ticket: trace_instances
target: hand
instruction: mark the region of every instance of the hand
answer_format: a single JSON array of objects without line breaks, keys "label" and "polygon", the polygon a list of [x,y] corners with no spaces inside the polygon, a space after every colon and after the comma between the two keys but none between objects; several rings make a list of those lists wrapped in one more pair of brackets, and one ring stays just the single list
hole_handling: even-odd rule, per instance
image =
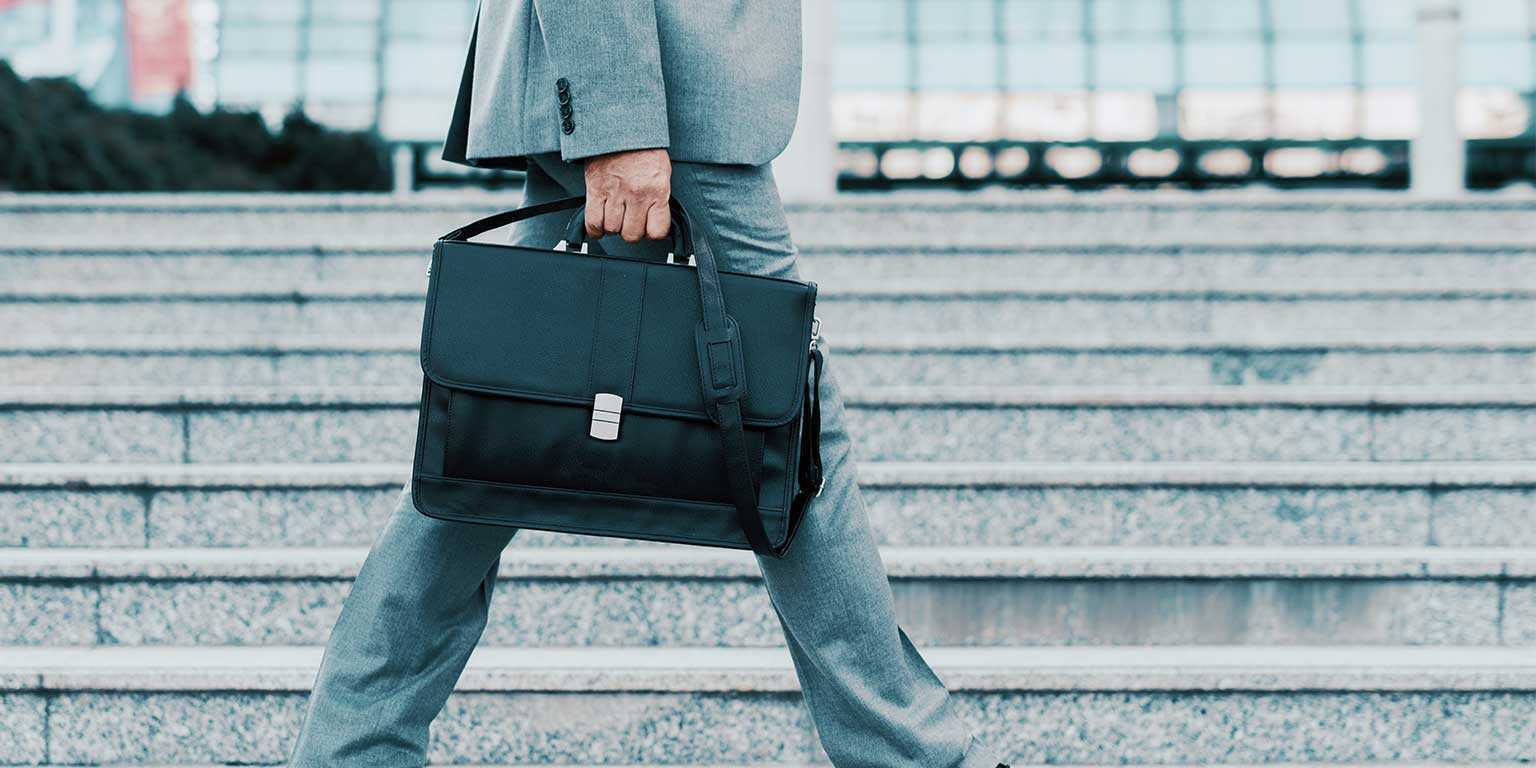
[{"label": "hand", "polygon": [[643,238],[662,239],[667,237],[670,229],[670,212],[669,208],[671,165],[668,152],[664,149],[643,149],[615,153],[588,158],[585,164],[586,204],[585,230],[588,236],[594,238],[617,233],[627,242],[638,242]]}]

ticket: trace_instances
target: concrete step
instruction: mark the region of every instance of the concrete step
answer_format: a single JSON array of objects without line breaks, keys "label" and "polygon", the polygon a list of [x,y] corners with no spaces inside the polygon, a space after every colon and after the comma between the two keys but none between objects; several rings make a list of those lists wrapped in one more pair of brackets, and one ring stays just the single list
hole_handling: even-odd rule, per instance
[{"label": "concrete step", "polygon": [[[924,653],[953,692],[961,714],[1015,764],[1414,763],[1528,762],[1536,758],[1536,652],[1528,649],[1366,647],[1132,647],[1128,648],[930,648]],[[818,762],[818,750],[786,653],[778,649],[480,649],[433,729],[432,760],[459,763],[696,765],[729,762],[775,765]],[[0,717],[14,736],[0,742],[0,760],[15,763],[279,763],[290,748],[321,653],[316,647],[281,648],[8,648],[0,651]]]},{"label": "concrete step", "polygon": [[[858,468],[868,513],[880,543],[895,546],[1199,546],[1536,547],[1536,463],[1211,463],[869,463]],[[363,546],[371,543],[396,502],[410,467],[405,464],[361,465],[253,464],[0,465],[0,547],[242,547]],[[514,540],[514,547],[614,546],[617,540],[523,530]]]},{"label": "concrete step", "polygon": [[[1102,336],[1154,333],[1200,338],[1232,336],[1260,328],[1290,336],[1340,329],[1361,333],[1404,334],[1527,334],[1536,324],[1536,294],[1519,289],[1461,294],[1428,287],[1419,293],[1317,296],[1306,293],[1169,295],[1165,293],[1134,293],[1106,296],[1076,296],[1063,294],[827,296],[819,299],[817,309],[828,341],[837,345],[845,335],[900,337],[922,336],[938,329],[959,329],[978,337],[1033,336],[1037,342],[1080,339],[1086,328]],[[424,307],[420,297],[330,297],[282,294],[242,298],[131,299],[102,301],[29,301],[0,303],[0,322],[29,344],[100,343],[106,338],[147,337],[197,342],[213,337],[260,337],[302,340],[339,335],[401,340],[419,334]]]},{"label": "concrete step", "polygon": [[[1528,387],[1505,390],[1438,388],[1169,388],[892,387],[847,390],[849,425],[862,459],[878,461],[1360,461],[1536,460],[1536,395]],[[0,444],[0,462],[246,463],[391,462],[413,455],[419,388],[18,388],[0,389],[0,427],[17,438]]]},{"label": "concrete step", "polygon": [[[1287,244],[1244,249],[1109,244],[1095,247],[1002,249],[989,251],[801,251],[801,276],[819,283],[821,297],[873,295],[917,296],[1022,294],[1096,296],[1236,294],[1333,296],[1503,293],[1536,290],[1536,247],[1511,249],[1476,246],[1374,246],[1305,248]],[[266,250],[235,246],[214,251],[199,248],[42,250],[8,249],[0,242],[0,299],[33,301],[165,297],[251,297],[296,294],[319,298],[414,297],[424,292],[427,249],[391,250],[300,248]]]},{"label": "concrete step", "polygon": [[[1106,382],[1147,387],[1265,385],[1336,386],[1451,386],[1522,387],[1536,385],[1536,335],[1498,333],[1395,335],[1368,333],[1297,334],[1297,338],[1207,337],[1198,334],[1081,339],[1060,343],[1026,337],[990,337],[960,333],[920,336],[840,335],[834,347],[839,380],[853,387],[931,385],[959,382],[989,386],[1098,386]],[[414,381],[421,375],[417,334],[386,339],[354,335],[304,341],[276,338],[209,337],[188,342],[141,337],[97,338],[91,344],[78,339],[0,338],[0,385],[172,385],[323,386],[337,382],[373,386]]]},{"label": "concrete step", "polygon": [[[921,645],[1000,646],[1240,644],[1269,645],[1362,644],[1536,646],[1536,549],[1218,547],[1214,548],[1081,548],[920,547],[883,549],[902,627]],[[104,645],[278,645],[324,643],[366,549],[222,549],[0,549],[0,613],[31,618],[0,632],[0,644]],[[675,546],[509,548],[502,559],[485,644],[520,646],[772,646],[783,639],[751,553]]]},{"label": "concrete step", "polygon": [[[832,202],[789,206],[789,226],[802,247],[845,248],[940,246],[950,248],[1032,245],[1075,245],[1104,242],[1252,244],[1257,243],[1395,243],[1528,244],[1536,230],[1536,195],[1477,196],[1454,200],[1421,200],[1398,194],[1336,195],[1156,192],[1144,194],[1071,195],[1018,193],[844,197]],[[279,195],[7,196],[0,200],[0,241],[12,247],[48,248],[90,246],[128,248],[175,245],[242,246],[426,247],[439,235],[481,215],[517,205],[517,194],[461,194],[401,200],[384,195]]]}]

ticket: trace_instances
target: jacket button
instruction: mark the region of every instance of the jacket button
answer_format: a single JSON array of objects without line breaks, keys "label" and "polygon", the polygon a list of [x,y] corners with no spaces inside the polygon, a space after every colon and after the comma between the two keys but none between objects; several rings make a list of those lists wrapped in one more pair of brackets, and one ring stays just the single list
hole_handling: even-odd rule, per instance
[{"label": "jacket button", "polygon": [[571,99],[569,92],[564,89],[557,94],[558,102],[563,106],[569,104]]},{"label": "jacket button", "polygon": [[568,118],[572,116],[573,112],[571,107],[568,103],[559,105],[559,111],[562,116]]},{"label": "jacket button", "polygon": [[556,83],[558,92],[567,93],[569,89],[569,84],[567,79],[562,77],[558,79]]},{"label": "jacket button", "polygon": [[570,117],[566,117],[562,122],[561,126],[563,133],[568,135],[573,133],[575,126],[573,121]]}]

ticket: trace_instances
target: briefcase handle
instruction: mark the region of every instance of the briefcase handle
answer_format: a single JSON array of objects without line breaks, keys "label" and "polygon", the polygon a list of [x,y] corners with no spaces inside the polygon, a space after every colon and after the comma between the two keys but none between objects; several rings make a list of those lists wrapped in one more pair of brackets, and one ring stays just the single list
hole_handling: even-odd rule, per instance
[{"label": "briefcase handle", "polygon": [[[701,320],[694,330],[701,391],[707,415],[716,426],[721,440],[726,476],[738,522],[754,552],[774,556],[782,555],[769,542],[758,504],[760,481],[753,470],[744,430],[741,401],[746,396],[746,373],[738,327],[726,311],[716,260],[706,241],[694,241],[688,217],[679,200],[670,198],[674,252],[692,256],[699,290]],[[494,214],[467,224],[443,236],[440,240],[461,241],[517,221],[585,206],[585,196],[577,196]]]},{"label": "briefcase handle", "polygon": [[[463,241],[510,224],[539,216],[575,209],[575,213],[567,224],[565,240],[571,248],[587,242],[585,230],[582,224],[586,198],[582,196],[575,196],[493,214],[467,224],[438,239],[450,241]],[[690,222],[685,210],[676,198],[668,199],[673,224],[669,233],[674,254],[694,256],[694,244]]]}]

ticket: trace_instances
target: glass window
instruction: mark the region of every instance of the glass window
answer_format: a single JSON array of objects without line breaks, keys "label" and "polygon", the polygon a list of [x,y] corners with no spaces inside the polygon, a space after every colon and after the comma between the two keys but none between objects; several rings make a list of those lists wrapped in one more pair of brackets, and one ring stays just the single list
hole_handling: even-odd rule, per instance
[{"label": "glass window", "polygon": [[1532,42],[1515,39],[1480,40],[1470,37],[1460,49],[1461,82],[1466,85],[1503,86],[1525,90],[1532,89],[1535,51]]},{"label": "glass window", "polygon": [[1095,33],[1102,37],[1166,37],[1171,31],[1171,11],[1168,0],[1095,0],[1092,4]]},{"label": "glass window", "polygon": [[371,101],[375,95],[377,84],[373,60],[330,58],[313,59],[308,63],[306,83],[307,97],[331,100]]},{"label": "glass window", "polygon": [[1170,40],[1158,41],[1117,43],[1101,42],[1096,46],[1097,85],[1102,88],[1172,90],[1174,81],[1174,50]]},{"label": "glass window", "polygon": [[1247,42],[1192,41],[1185,45],[1185,85],[1197,87],[1249,86],[1258,87],[1264,83],[1263,46],[1257,38]]},{"label": "glass window", "polygon": [[1260,28],[1259,0],[1182,0],[1182,18],[1185,28],[1192,33],[1252,31]]},{"label": "glass window", "polygon": [[1411,0],[1355,0],[1359,5],[1362,24],[1367,34],[1397,34],[1410,33],[1415,29],[1416,13],[1416,3]]},{"label": "glass window", "polygon": [[1402,41],[1383,41],[1367,40],[1363,47],[1364,70],[1364,81],[1369,86],[1406,86],[1415,83],[1417,75],[1417,50],[1414,42]]},{"label": "glass window", "polygon": [[905,89],[909,87],[908,78],[908,50],[905,42],[870,42],[866,43],[839,45],[834,52],[834,72],[836,87],[857,90]]},{"label": "glass window", "polygon": [[1529,0],[1460,0],[1462,29],[1466,33],[1502,33],[1512,36],[1529,35],[1531,23],[1530,15],[1531,11]]},{"label": "glass window", "polygon": [[990,44],[958,43],[926,43],[921,46],[918,53],[918,88],[957,89],[972,90],[996,88],[996,47]]},{"label": "glass window", "polygon": [[1308,87],[1351,84],[1354,80],[1352,48],[1347,42],[1315,42],[1303,40],[1281,40],[1276,43],[1275,52],[1276,83],[1278,87]]},{"label": "glass window", "polygon": [[[923,0],[917,4],[917,20],[920,36],[926,40],[993,40],[994,12],[992,0]],[[895,4],[886,2],[888,8]]]},{"label": "glass window", "polygon": [[1279,0],[1270,4],[1271,13],[1277,33],[1348,33],[1351,28],[1348,0]]},{"label": "glass window", "polygon": [[1012,45],[1006,50],[1007,77],[1011,90],[1045,90],[1052,91],[1080,89],[1086,87],[1086,48],[1082,42],[1043,42],[1030,45]]},{"label": "glass window", "polygon": [[1081,37],[1083,32],[1084,5],[1081,0],[1006,0],[1005,13],[1005,23],[1010,39],[1066,38]]},{"label": "glass window", "polygon": [[891,0],[839,0],[835,4],[839,39],[853,41],[889,41],[905,39],[907,26],[907,3]]}]

